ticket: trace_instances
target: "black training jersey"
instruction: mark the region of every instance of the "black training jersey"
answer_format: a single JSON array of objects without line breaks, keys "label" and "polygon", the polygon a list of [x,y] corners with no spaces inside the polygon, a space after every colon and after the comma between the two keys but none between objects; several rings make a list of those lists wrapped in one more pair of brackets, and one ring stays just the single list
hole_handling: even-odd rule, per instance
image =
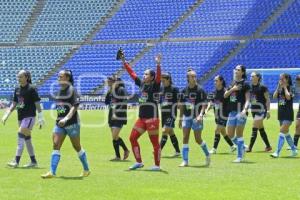
[{"label": "black training jersey", "polygon": [[205,92],[202,88],[197,85],[195,87],[191,88],[188,87],[188,86],[182,90],[180,101],[183,105],[184,112],[184,116],[189,117],[196,118],[200,113],[203,105],[206,104],[207,104],[207,96]]},{"label": "black training jersey", "polygon": [[289,85],[287,88],[292,97],[291,98],[290,100],[287,100],[285,96],[285,93],[283,89],[282,90],[278,92],[278,120],[286,120],[293,121],[294,119],[293,102],[293,92],[291,87]]},{"label": "black training jersey", "polygon": [[18,115],[18,120],[21,120],[27,117],[35,117],[36,115],[36,109],[35,102],[41,101],[40,100],[40,98],[36,89],[33,85],[29,84],[25,85],[27,86],[22,87],[20,86],[15,88],[15,89],[13,97],[13,101],[16,102],[16,107]]},{"label": "black training jersey", "polygon": [[[77,93],[74,87],[72,86],[68,86],[67,88],[63,89],[60,90],[55,97],[56,102],[57,118],[56,122],[58,125],[58,122],[66,116],[70,111],[71,107],[74,107],[72,106],[78,107],[79,105],[79,98]],[[64,126],[66,127],[67,126],[74,124],[79,123],[79,117],[77,111],[76,111],[72,117],[72,118],[68,120]]]},{"label": "black training jersey", "polygon": [[224,98],[224,94],[226,90],[227,89],[223,88],[220,90],[215,90],[213,94],[213,97],[212,101],[214,109],[215,117],[216,118],[221,118],[228,117],[228,106],[229,100],[228,98]]},{"label": "black training jersey", "polygon": [[238,91],[232,92],[228,98],[229,98],[228,110],[229,112],[234,111],[242,111],[244,107],[246,100],[245,95],[250,89],[250,88],[249,84],[244,81],[246,80],[244,80],[237,82],[238,81],[234,81],[229,87],[228,90],[235,86],[236,85],[240,85],[242,86],[240,90]]},{"label": "black training jersey", "polygon": [[268,88],[265,86],[261,84],[257,84],[259,85],[251,85],[250,94],[251,111],[254,112],[264,112],[267,110],[266,103],[266,99],[264,95],[267,91],[268,93]]},{"label": "black training jersey", "polygon": [[[105,104],[110,106],[109,107],[108,122],[109,123],[110,123],[114,120],[116,120],[122,123],[122,124],[126,124],[127,122],[127,103],[126,92],[124,87],[121,86],[116,88],[112,91],[109,91],[106,95],[105,100]],[[113,116],[114,114],[115,118],[113,120]]]},{"label": "black training jersey", "polygon": [[160,83],[158,83],[155,81],[151,82],[153,83],[147,84],[144,83],[138,78],[135,79],[135,84],[139,87],[141,91],[141,95],[139,99],[139,118],[144,118],[148,119],[153,118],[158,118],[158,106],[157,106],[159,99]]},{"label": "black training jersey", "polygon": [[177,114],[177,104],[178,100],[179,90],[177,87],[169,86],[167,87],[162,87],[161,90],[161,112],[162,117],[170,117],[176,118]]}]

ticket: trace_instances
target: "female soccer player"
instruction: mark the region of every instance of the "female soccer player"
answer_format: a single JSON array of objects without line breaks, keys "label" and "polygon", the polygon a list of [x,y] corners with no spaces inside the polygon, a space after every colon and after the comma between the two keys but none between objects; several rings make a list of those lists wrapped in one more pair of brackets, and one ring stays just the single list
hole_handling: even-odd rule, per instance
[{"label": "female soccer player", "polygon": [[[300,136],[300,99],[299,102],[299,106],[296,119],[296,124],[295,131],[294,140],[294,144],[296,147],[296,149],[298,145],[298,141]],[[296,78],[296,91],[299,96],[300,93],[300,76],[299,74]]]},{"label": "female soccer player", "polygon": [[174,131],[176,117],[177,115],[177,105],[178,101],[179,89],[178,88],[173,86],[171,74],[169,73],[163,73],[162,76],[162,85],[163,85],[161,93],[162,93],[161,108],[162,126],[163,130],[162,133],[162,137],[160,143],[161,150],[162,150],[167,141],[169,134],[172,143],[175,150],[175,154],[171,157],[176,157],[180,156],[180,151],[178,141]]},{"label": "female soccer player", "polygon": [[189,162],[188,158],[189,148],[189,138],[191,129],[193,129],[196,143],[200,145],[206,157],[206,161],[205,165],[208,166],[210,165],[210,155],[205,141],[203,141],[201,136],[203,128],[203,118],[207,104],[206,99],[207,101],[207,96],[205,92],[197,83],[197,76],[195,71],[189,68],[187,75],[188,86],[183,89],[181,93],[180,104],[179,103],[180,111],[179,128],[183,128],[183,145],[182,152],[183,162],[178,167],[184,167],[188,166]]},{"label": "female soccer player", "polygon": [[121,137],[119,137],[120,132],[123,126],[127,124],[127,99],[125,95],[126,95],[125,86],[121,79],[116,77],[117,76],[111,76],[110,78],[109,76],[107,81],[110,89],[106,95],[105,101],[106,105],[109,105],[108,123],[111,130],[113,141],[113,145],[115,152],[115,158],[111,159],[111,161],[117,161],[121,160],[120,152],[119,148],[120,146],[122,147],[124,151],[123,160],[127,159],[129,155],[129,151]]},{"label": "female soccer player", "polygon": [[32,84],[31,79],[31,75],[29,71],[22,70],[17,74],[19,85],[15,90],[13,97],[13,101],[9,109],[4,115],[2,119],[2,123],[5,124],[6,121],[15,108],[17,108],[19,126],[18,135],[18,144],[15,159],[7,164],[11,167],[18,167],[22,154],[24,147],[24,143],[26,144],[27,150],[29,154],[31,160],[30,164],[24,165],[24,167],[37,167],[37,162],[35,156],[33,145],[32,146],[31,133],[32,129],[35,123],[36,110],[38,110],[38,124],[40,128],[44,125],[44,121],[40,104],[40,98],[36,89]]},{"label": "female soccer player", "polygon": [[85,152],[81,146],[80,141],[80,130],[79,117],[77,111],[79,105],[77,92],[73,86],[73,76],[71,70],[63,70],[58,73],[58,78],[60,89],[54,97],[56,101],[57,118],[55,126],[53,130],[53,150],[51,158],[51,164],[50,171],[45,174],[41,175],[42,178],[52,178],[56,176],[56,172],[59,161],[61,156],[60,151],[62,145],[67,135],[69,136],[72,144],[78,155],[83,167],[83,171],[80,176],[82,177],[86,177],[90,174],[89,165],[88,167],[87,157]]},{"label": "female soccer player", "polygon": [[250,98],[250,88],[249,84],[245,82],[246,80],[246,70],[245,66],[241,65],[237,65],[235,69],[235,75],[233,83],[229,87],[225,92],[224,95],[225,98],[229,98],[228,109],[229,114],[227,124],[227,131],[228,135],[232,138],[233,142],[238,145],[237,159],[232,162],[239,163],[243,161],[245,148],[244,144],[243,133],[247,118]]},{"label": "female soccer player", "polygon": [[256,140],[258,130],[259,130],[261,138],[262,138],[266,146],[265,148],[265,152],[269,152],[273,149],[271,148],[267,135],[265,131],[263,122],[265,118],[269,119],[270,117],[270,100],[268,90],[268,88],[262,84],[261,83],[261,76],[260,74],[256,72],[252,72],[251,75],[251,80],[252,82],[250,90],[250,96],[251,110],[253,119],[252,134],[249,146],[246,151],[251,152],[254,144]]},{"label": "female soccer player", "polygon": [[148,132],[154,151],[154,157],[155,165],[150,170],[156,171],[160,171],[160,156],[159,133],[159,126],[158,105],[161,79],[161,66],[160,68],[161,57],[160,55],[156,56],[155,59],[157,65],[156,74],[154,70],[147,69],[144,73],[143,80],[137,77],[136,73],[132,69],[130,65],[126,62],[124,54],[122,53],[121,57],[124,67],[141,91],[141,96],[139,99],[139,117],[134,126],[131,132],[130,139],[132,150],[136,160],[135,164],[128,169],[133,170],[144,167],[142,160],[140,152],[140,147],[138,142],[138,138],[146,131]]},{"label": "female soccer player", "polygon": [[271,157],[276,158],[278,158],[281,150],[284,144],[285,139],[286,139],[288,144],[291,148],[292,152],[291,156],[294,157],[297,155],[297,150],[293,142],[293,140],[290,134],[289,133],[289,128],[291,125],[293,121],[294,117],[293,104],[293,100],[292,83],[291,76],[288,74],[284,73],[280,75],[280,79],[277,87],[273,95],[273,98],[278,100],[278,119],[280,123],[280,135],[279,133],[278,143],[276,151],[272,154],[271,153]]},{"label": "female soccer player", "polygon": [[228,98],[224,99],[224,94],[226,90],[226,84],[224,78],[220,75],[218,75],[214,78],[215,90],[213,94],[213,98],[209,103],[206,112],[212,107],[214,108],[215,121],[216,125],[214,143],[213,147],[210,152],[212,154],[216,154],[218,145],[220,140],[220,133],[221,133],[227,143],[230,147],[232,152],[236,151],[236,147],[228,136],[226,132],[226,126],[228,115],[227,106],[228,108]]}]

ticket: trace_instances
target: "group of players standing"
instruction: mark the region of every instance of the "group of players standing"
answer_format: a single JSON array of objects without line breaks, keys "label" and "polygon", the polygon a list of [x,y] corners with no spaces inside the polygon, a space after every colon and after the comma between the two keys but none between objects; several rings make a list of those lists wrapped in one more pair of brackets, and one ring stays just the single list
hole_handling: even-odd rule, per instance
[{"label": "group of players standing", "polygon": [[[193,130],[196,143],[200,146],[205,155],[205,165],[209,167],[211,160],[211,154],[216,154],[221,134],[230,147],[231,152],[237,151],[237,158],[232,162],[239,163],[243,161],[245,152],[251,152],[259,130],[266,147],[264,151],[268,152],[272,150],[263,123],[265,118],[270,119],[270,99],[267,87],[261,84],[261,75],[255,71],[251,75],[251,84],[246,83],[246,69],[242,64],[235,67],[234,81],[227,87],[224,79],[221,75],[217,75],[214,80],[216,89],[212,95],[207,95],[197,82],[197,75],[194,69],[187,69],[187,86],[181,91],[173,85],[171,73],[161,72],[161,55],[155,56],[157,66],[156,71],[149,69],[145,70],[142,81],[126,61],[123,51],[119,51],[118,53],[125,69],[140,89],[139,108],[139,116],[132,130],[129,138],[136,163],[128,169],[133,170],[144,167],[138,140],[141,135],[147,131],[153,147],[154,165],[150,170],[157,171],[161,170],[160,165],[161,151],[165,145],[169,136],[175,150],[174,158],[182,155],[183,162],[178,166],[183,167],[189,166],[189,138],[191,130]],[[54,95],[56,102],[57,118],[53,133],[53,151],[51,157],[50,171],[42,175],[42,179],[55,177],[57,168],[60,158],[60,149],[66,136],[68,135],[78,155],[83,167],[82,177],[87,177],[90,173],[86,154],[80,143],[80,123],[77,111],[79,103],[77,94],[73,84],[73,76],[70,70],[61,70],[58,78],[61,89]],[[40,99],[36,90],[31,84],[31,77],[28,71],[22,70],[17,74],[20,86],[15,89],[13,102],[1,120],[4,124],[13,110],[17,107],[19,125],[17,150],[15,159],[7,164],[12,167],[18,167],[25,142],[32,162],[24,167],[36,167],[37,163],[31,141],[31,132],[35,119],[37,108],[38,112],[38,123],[40,127],[45,123],[39,103]],[[278,119],[280,123],[280,132],[276,151],[270,156],[278,158],[286,138],[293,156],[297,156],[297,145],[300,134],[300,104],[296,122],[296,132],[293,139],[289,133],[289,128],[294,120],[293,105],[294,92],[290,75],[284,73],[280,75],[280,81],[272,97],[278,100]],[[124,153],[123,160],[127,159],[130,153],[124,141],[119,135],[123,126],[127,124],[127,96],[124,84],[121,79],[115,76],[110,76],[107,81],[110,89],[106,95],[105,102],[109,107],[108,123],[112,133],[115,156],[112,161],[121,160],[119,147],[123,147]],[[201,136],[204,126],[204,116],[213,106],[216,126],[213,148],[209,151],[207,145]],[[253,118],[252,134],[249,146],[245,145],[243,134],[248,114],[250,108]],[[180,152],[179,143],[174,131],[178,107],[180,111],[178,127],[183,130],[183,139],[182,152]],[[159,128],[160,124],[159,113],[159,103],[161,108],[162,136],[159,143]],[[296,80],[296,87],[300,87],[300,75]]]}]

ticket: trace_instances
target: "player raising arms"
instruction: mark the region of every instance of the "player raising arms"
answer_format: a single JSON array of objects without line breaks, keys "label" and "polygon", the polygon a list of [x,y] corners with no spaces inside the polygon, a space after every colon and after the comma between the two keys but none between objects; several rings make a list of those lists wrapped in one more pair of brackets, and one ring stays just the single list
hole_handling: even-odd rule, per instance
[{"label": "player raising arms", "polygon": [[189,150],[189,138],[191,129],[193,129],[196,143],[200,145],[206,157],[205,165],[208,166],[210,165],[210,155],[205,141],[203,141],[201,136],[203,128],[203,118],[207,104],[206,99],[207,101],[207,96],[203,89],[197,84],[197,78],[196,80],[197,75],[195,71],[189,68],[187,75],[188,86],[183,89],[181,93],[180,104],[179,103],[180,111],[179,128],[183,128],[183,145],[182,152],[183,162],[178,167],[184,167],[188,166],[189,162],[188,158]]},{"label": "player raising arms", "polygon": [[269,142],[267,134],[264,127],[264,120],[265,118],[269,119],[270,117],[270,99],[269,95],[268,88],[262,84],[261,83],[261,75],[257,72],[252,72],[251,75],[251,81],[252,83],[250,87],[250,100],[252,117],[253,117],[252,133],[249,146],[246,151],[251,152],[257,137],[257,132],[259,129],[260,135],[266,146],[265,151],[266,152],[272,151],[272,148]]},{"label": "player raising arms", "polygon": [[245,66],[241,65],[237,65],[234,72],[234,81],[229,87],[224,94],[224,98],[229,98],[228,109],[229,114],[227,124],[227,132],[229,137],[231,137],[234,142],[238,145],[237,159],[232,162],[238,163],[242,162],[244,155],[245,151],[243,133],[247,118],[250,98],[250,86],[246,82],[246,70]]},{"label": "player raising arms", "polygon": [[29,154],[31,160],[30,164],[24,165],[24,167],[37,167],[37,162],[35,156],[33,145],[32,146],[31,133],[32,129],[35,123],[36,109],[38,112],[38,124],[40,128],[44,125],[44,121],[40,104],[40,98],[36,89],[32,84],[31,79],[31,75],[29,71],[22,70],[17,74],[19,85],[15,90],[13,97],[13,101],[9,109],[4,115],[2,119],[2,123],[5,124],[6,121],[15,108],[17,108],[19,128],[18,133],[18,144],[15,159],[7,164],[11,167],[18,167],[22,154],[24,147],[24,143],[26,144],[27,150]]},{"label": "player raising arms", "polygon": [[169,73],[163,73],[162,76],[162,85],[163,85],[161,93],[162,93],[161,107],[162,127],[163,128],[162,137],[160,143],[161,150],[162,150],[167,141],[169,134],[172,143],[175,150],[175,154],[171,157],[176,157],[180,156],[180,151],[178,141],[176,136],[174,132],[175,122],[177,114],[177,105],[178,101],[179,89],[178,88],[173,86],[171,74]]},{"label": "player raising arms", "polygon": [[129,155],[129,151],[121,137],[119,137],[120,132],[123,126],[127,124],[127,99],[125,95],[126,95],[125,86],[121,79],[116,77],[117,76],[111,76],[110,78],[109,76],[107,81],[110,89],[106,95],[105,101],[106,105],[109,105],[108,123],[111,130],[113,141],[113,145],[115,152],[115,158],[111,159],[111,161],[117,161],[121,160],[119,147],[121,146],[123,148],[124,152],[123,160],[127,159]]},{"label": "player raising arms", "polygon": [[221,75],[217,75],[214,79],[215,87],[215,91],[214,91],[212,100],[209,102],[206,113],[212,106],[214,109],[215,121],[216,125],[214,143],[213,147],[210,152],[212,154],[216,154],[218,145],[220,140],[220,133],[221,133],[227,143],[230,147],[232,152],[236,151],[236,147],[228,136],[226,132],[226,126],[228,115],[227,106],[228,108],[228,98],[224,98],[224,94],[226,90],[226,84],[224,79]]},{"label": "player raising arms", "polygon": [[160,65],[161,59],[161,55],[156,55],[155,59],[157,66],[156,72],[152,70],[148,69],[144,71],[143,81],[137,77],[136,73],[132,69],[130,65],[126,62],[123,50],[119,50],[118,54],[123,63],[124,67],[141,91],[141,96],[139,99],[139,117],[134,126],[131,132],[130,139],[131,144],[133,153],[136,160],[135,164],[128,169],[133,170],[144,167],[142,160],[140,151],[140,147],[138,141],[139,137],[146,131],[148,132],[152,145],[153,145],[155,165],[150,170],[156,171],[160,171],[160,156],[159,133],[159,127],[158,104],[157,106],[160,89],[161,77],[161,69]]},{"label": "player raising arms", "polygon": [[50,171],[45,174],[41,175],[42,178],[51,178],[55,177],[57,168],[61,157],[60,150],[63,143],[67,135],[69,136],[73,147],[76,151],[81,162],[84,170],[80,176],[85,177],[90,174],[86,153],[81,146],[80,141],[80,130],[79,117],[77,111],[79,105],[77,92],[73,86],[74,82],[72,72],[69,70],[61,70],[58,75],[58,81],[60,86],[60,90],[58,92],[54,97],[56,101],[57,118],[55,126],[53,130],[53,150],[51,158],[51,162]]},{"label": "player raising arms", "polygon": [[280,132],[278,140],[278,143],[276,151],[272,154],[271,153],[271,157],[276,158],[278,158],[281,150],[284,144],[285,139],[286,139],[288,144],[291,148],[292,152],[291,156],[293,157],[297,155],[297,150],[293,142],[293,139],[289,133],[289,128],[291,125],[293,121],[294,117],[293,104],[293,100],[292,83],[291,76],[288,74],[284,73],[280,75],[280,79],[277,87],[273,95],[273,98],[278,100],[278,119],[280,123]]}]

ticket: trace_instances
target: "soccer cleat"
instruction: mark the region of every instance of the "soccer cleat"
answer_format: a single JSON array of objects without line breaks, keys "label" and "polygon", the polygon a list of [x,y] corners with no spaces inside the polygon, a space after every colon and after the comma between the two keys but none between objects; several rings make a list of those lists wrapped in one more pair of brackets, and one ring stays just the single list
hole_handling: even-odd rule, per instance
[{"label": "soccer cleat", "polygon": [[174,158],[182,156],[181,155],[181,153],[179,152],[175,152],[174,154],[169,157]]},{"label": "soccer cleat", "polygon": [[115,161],[119,161],[122,160],[118,157],[116,157],[114,158],[109,160],[113,162]]},{"label": "soccer cleat", "polygon": [[269,156],[273,157],[271,158],[278,158],[279,157],[278,153],[275,152]]},{"label": "soccer cleat", "polygon": [[89,171],[83,171],[80,175],[80,177],[88,177],[89,176],[91,172]]},{"label": "soccer cleat", "polygon": [[235,152],[237,148],[236,145],[234,145],[230,147],[230,151],[231,153]]},{"label": "soccer cleat", "polygon": [[296,157],[298,155],[298,151],[297,150],[294,150],[293,152],[292,150],[291,157]]},{"label": "soccer cleat", "polygon": [[266,147],[265,150],[265,152],[269,152],[272,151],[272,147]]},{"label": "soccer cleat", "polygon": [[25,165],[23,165],[23,168],[34,168],[38,167],[38,164],[33,162],[31,162]]},{"label": "soccer cleat", "polygon": [[187,167],[188,166],[188,162],[187,161],[183,161],[179,166],[180,167]]},{"label": "soccer cleat", "polygon": [[240,163],[244,160],[242,158],[238,158],[234,160],[233,163]]},{"label": "soccer cleat", "polygon": [[156,165],[152,167],[149,169],[152,171],[161,171],[161,170],[160,166],[156,166]]},{"label": "soccer cleat", "polygon": [[252,152],[252,148],[251,150],[248,146],[248,148],[245,149],[247,150],[245,150],[247,153]]},{"label": "soccer cleat", "polygon": [[20,165],[14,160],[13,160],[9,162],[8,161],[7,166],[14,168],[16,168]]},{"label": "soccer cleat", "polygon": [[136,169],[144,167],[143,163],[135,163],[133,166],[129,167],[129,170],[136,170]]},{"label": "soccer cleat", "polygon": [[55,176],[55,175],[51,173],[53,172],[48,171],[50,172],[48,172],[45,174],[41,175],[41,178],[46,179],[54,178]]},{"label": "soccer cleat", "polygon": [[124,160],[125,160],[129,157],[130,151],[128,150],[126,151],[124,151],[123,161]]},{"label": "soccer cleat", "polygon": [[205,162],[205,166],[209,167],[211,162],[211,157],[209,156],[207,156]]},{"label": "soccer cleat", "polygon": [[217,149],[213,148],[208,152],[211,154],[216,154],[217,153]]},{"label": "soccer cleat", "polygon": [[[287,150],[292,150],[290,146],[285,149]],[[295,148],[298,150],[299,150],[297,147]]]}]

